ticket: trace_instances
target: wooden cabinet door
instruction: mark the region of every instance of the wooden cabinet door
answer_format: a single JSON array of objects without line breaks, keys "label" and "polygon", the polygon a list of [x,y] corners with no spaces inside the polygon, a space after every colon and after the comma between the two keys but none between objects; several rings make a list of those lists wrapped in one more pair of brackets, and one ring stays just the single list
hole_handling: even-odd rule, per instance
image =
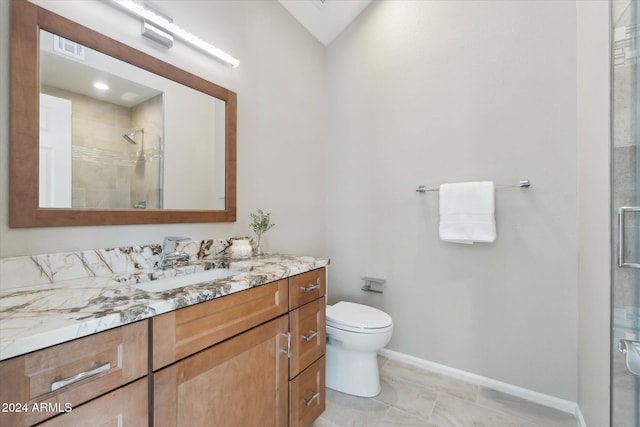
[{"label": "wooden cabinet door", "polygon": [[202,351],[154,373],[154,425],[175,427],[210,426],[272,427],[283,427],[288,425],[287,331],[289,321],[285,315]]},{"label": "wooden cabinet door", "polygon": [[94,426],[109,427],[139,427],[148,425],[148,382],[146,377],[131,384],[116,390],[78,407],[67,412],[38,425],[44,427]]}]

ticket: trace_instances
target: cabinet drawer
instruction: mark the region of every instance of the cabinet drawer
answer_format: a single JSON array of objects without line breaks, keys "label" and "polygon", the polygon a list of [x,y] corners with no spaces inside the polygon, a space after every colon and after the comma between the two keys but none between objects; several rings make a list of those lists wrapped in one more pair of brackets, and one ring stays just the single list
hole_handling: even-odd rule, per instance
[{"label": "cabinet drawer", "polygon": [[326,281],[326,277],[325,268],[321,268],[290,277],[289,280],[289,308],[294,309],[325,295]]},{"label": "cabinet drawer", "polygon": [[151,319],[153,335],[153,370],[157,370],[174,362],[287,312],[288,292],[287,279],[260,286],[158,316]]},{"label": "cabinet drawer", "polygon": [[290,312],[289,317],[291,337],[291,354],[289,374],[289,378],[293,378],[313,362],[319,358],[325,353],[326,345],[325,306],[325,299],[322,297]]},{"label": "cabinet drawer", "polygon": [[[146,320],[96,334],[4,361],[0,365],[0,402],[24,403],[30,410],[26,412],[0,413],[0,425],[30,425],[59,414],[59,408],[69,404],[74,408],[91,399],[146,375],[148,367],[148,324]],[[45,408],[45,411],[31,411],[35,404],[37,408]]]},{"label": "cabinet drawer", "polygon": [[323,356],[306,369],[298,376],[294,380],[290,381],[290,427],[309,427],[321,414],[325,409],[325,357]]},{"label": "cabinet drawer", "polygon": [[47,421],[39,426],[48,427],[88,426],[139,427],[148,425],[148,382],[145,378],[102,396],[71,411]]}]

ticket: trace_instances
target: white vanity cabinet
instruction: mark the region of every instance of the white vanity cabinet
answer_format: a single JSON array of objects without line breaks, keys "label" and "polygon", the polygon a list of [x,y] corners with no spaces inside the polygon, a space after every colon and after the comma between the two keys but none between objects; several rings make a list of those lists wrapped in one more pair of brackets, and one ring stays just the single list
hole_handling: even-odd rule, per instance
[{"label": "white vanity cabinet", "polygon": [[0,426],[30,426],[49,419],[44,425],[111,425],[110,422],[121,422],[112,425],[139,426],[148,424],[147,384],[148,364],[148,322],[145,320],[57,345],[0,362],[0,401],[3,406],[0,411]]}]

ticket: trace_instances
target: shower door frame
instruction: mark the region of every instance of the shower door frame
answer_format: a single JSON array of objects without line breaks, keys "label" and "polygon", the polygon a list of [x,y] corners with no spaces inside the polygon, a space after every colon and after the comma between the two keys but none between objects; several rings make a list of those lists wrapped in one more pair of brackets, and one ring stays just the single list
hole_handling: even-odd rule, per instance
[{"label": "shower door frame", "polygon": [[[610,426],[615,427],[637,427],[640,423],[640,377],[624,369],[624,356],[619,350],[618,343],[624,339],[640,340],[640,235],[628,235],[629,231],[634,232],[640,219],[634,218],[633,227],[625,227],[625,215],[640,215],[640,170],[640,97],[638,93],[640,86],[640,0],[631,0],[621,14],[615,7],[614,0],[610,0],[610,26],[611,60],[610,64],[611,94],[610,125],[611,193],[610,202],[611,222],[611,290],[610,407]],[[635,236],[633,259],[625,260],[627,247],[624,240]],[[626,101],[617,90],[621,87],[631,92]],[[628,67],[629,81],[624,81],[624,71],[623,67]],[[628,21],[625,26],[624,16],[628,7],[629,11]],[[628,173],[623,175],[625,162],[630,166]],[[625,116],[624,101],[631,112]],[[621,37],[622,28],[628,37]],[[629,132],[628,139],[624,139],[625,131]]]}]

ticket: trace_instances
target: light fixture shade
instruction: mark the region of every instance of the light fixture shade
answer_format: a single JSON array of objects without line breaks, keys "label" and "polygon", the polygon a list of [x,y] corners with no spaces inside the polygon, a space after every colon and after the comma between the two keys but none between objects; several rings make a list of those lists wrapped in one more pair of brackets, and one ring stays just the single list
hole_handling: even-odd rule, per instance
[{"label": "light fixture shade", "polygon": [[142,35],[148,38],[169,48],[173,46],[173,34],[167,31],[166,31],[143,18],[142,21]]}]

